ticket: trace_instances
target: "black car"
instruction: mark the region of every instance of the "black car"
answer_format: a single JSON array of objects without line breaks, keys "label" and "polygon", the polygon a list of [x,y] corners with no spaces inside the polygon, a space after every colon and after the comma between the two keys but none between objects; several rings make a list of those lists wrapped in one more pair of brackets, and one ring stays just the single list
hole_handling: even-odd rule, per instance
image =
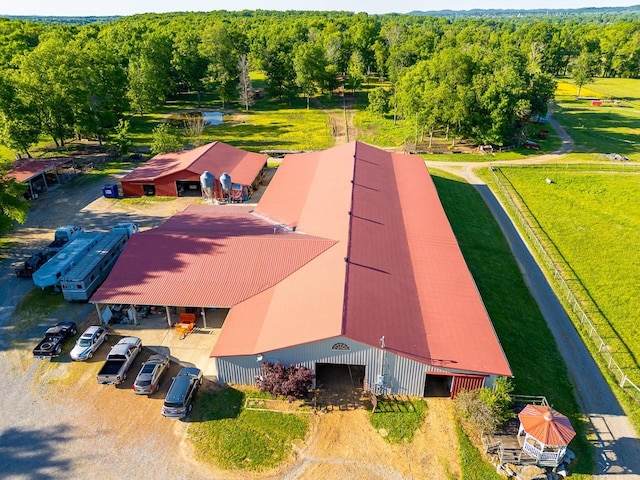
[{"label": "black car", "polygon": [[61,322],[49,328],[42,339],[33,350],[33,356],[39,359],[56,357],[61,353],[62,343],[68,338],[75,336],[77,332],[77,325],[73,322],[64,321],[66,322]]},{"label": "black car", "polygon": [[203,380],[203,376],[201,370],[197,368],[189,367],[181,369],[173,380],[165,399],[162,409],[162,415],[171,418],[183,418],[189,414],[192,408],[196,393],[201,385]]}]

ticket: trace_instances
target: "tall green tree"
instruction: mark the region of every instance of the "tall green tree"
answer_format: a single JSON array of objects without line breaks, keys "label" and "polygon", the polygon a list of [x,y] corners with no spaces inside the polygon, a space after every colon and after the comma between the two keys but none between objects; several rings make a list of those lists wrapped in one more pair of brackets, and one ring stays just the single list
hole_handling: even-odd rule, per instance
[{"label": "tall green tree", "polygon": [[239,75],[238,62],[241,54],[248,54],[247,38],[229,25],[219,22],[208,27],[203,31],[202,38],[201,53],[208,60],[207,80],[219,97],[224,108],[226,103],[236,96]]},{"label": "tall green tree", "polygon": [[347,69],[347,76],[345,84],[347,88],[351,89],[353,93],[362,86],[365,79],[364,71],[365,67],[364,59],[362,57],[359,51],[355,51],[351,55]]},{"label": "tall green tree", "polygon": [[83,81],[86,72],[82,67],[81,55],[74,44],[70,42],[71,38],[68,34],[50,35],[33,50],[15,59],[19,69],[14,76],[15,84],[23,103],[33,109],[44,131],[50,135],[57,146],[64,145],[67,138],[73,135],[76,118],[75,113],[83,100]]},{"label": "tall green tree", "polygon": [[368,94],[368,103],[367,110],[379,115],[383,115],[388,113],[390,108],[390,102],[391,92],[383,87],[379,86],[371,90]]},{"label": "tall green tree", "polygon": [[570,71],[573,82],[578,88],[576,96],[579,98],[581,93],[581,88],[585,85],[593,82],[593,80],[597,66],[598,59],[594,53],[584,51],[570,63]]},{"label": "tall green tree", "polygon": [[84,80],[80,87],[79,102],[74,108],[77,133],[88,138],[96,137],[101,146],[106,135],[107,129],[115,125],[128,107],[126,94],[127,82],[126,72],[119,63],[115,56],[96,40],[90,39],[77,47],[82,57],[83,63],[81,67],[84,73]]},{"label": "tall green tree", "polygon": [[141,116],[150,109],[163,104],[173,89],[171,71],[172,44],[171,39],[167,34],[152,32],[145,37],[141,50],[129,60],[128,71],[128,96],[132,106]]},{"label": "tall green tree", "polygon": [[26,184],[17,182],[15,179],[7,177],[7,168],[0,165],[0,233],[6,231],[12,227],[14,222],[23,223],[26,221],[28,208],[28,204],[23,196],[26,190]]},{"label": "tall green tree", "polygon": [[182,140],[177,130],[172,127],[167,123],[158,123],[158,125],[153,129],[152,138],[151,150],[154,155],[163,153],[181,151],[184,145]]},{"label": "tall green tree", "polygon": [[283,45],[276,45],[272,47],[269,47],[266,53],[265,64],[265,72],[267,79],[267,89],[270,95],[279,99],[290,98],[294,97],[298,91],[298,87],[296,83],[296,75],[291,50]]},{"label": "tall green tree", "polygon": [[15,151],[18,158],[23,154],[31,159],[30,149],[37,141],[42,130],[37,113],[34,108],[19,97],[16,88],[12,83],[9,75],[4,75],[0,74],[0,143]]},{"label": "tall green tree", "polygon": [[294,55],[294,67],[296,74],[296,83],[306,97],[308,110],[310,104],[310,97],[314,96],[320,89],[326,76],[326,69],[328,65],[322,45],[315,43],[303,43],[296,48]]},{"label": "tall green tree", "polygon": [[204,81],[209,63],[207,59],[201,52],[201,39],[199,34],[192,30],[179,30],[176,34],[173,43],[173,50],[171,63],[177,74],[178,81],[183,89],[187,91],[194,91],[197,93],[198,107],[201,107],[201,94],[205,90]]},{"label": "tall green tree", "polygon": [[117,155],[125,155],[130,152],[133,143],[131,138],[130,131],[130,123],[128,120],[120,119],[117,125],[114,127],[112,137],[112,142],[117,148]]}]

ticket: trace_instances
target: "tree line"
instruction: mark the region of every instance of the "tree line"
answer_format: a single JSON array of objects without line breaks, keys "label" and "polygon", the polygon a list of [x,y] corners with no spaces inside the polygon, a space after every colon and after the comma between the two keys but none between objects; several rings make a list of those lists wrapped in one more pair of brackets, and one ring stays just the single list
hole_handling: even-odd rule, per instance
[{"label": "tree line", "polygon": [[221,11],[204,13],[146,14],[87,24],[44,23],[0,18],[0,141],[19,155],[29,156],[30,149],[44,133],[58,145],[75,136],[105,140],[128,113],[146,114],[179,92],[211,93],[224,105],[233,104],[248,109],[253,101],[249,71],[265,72],[268,97],[284,101],[302,94],[308,99],[341,88],[355,93],[372,74],[383,83],[369,95],[370,108],[381,114],[396,114],[432,133],[437,128],[479,143],[502,144],[513,131],[515,120],[525,115],[545,113],[548,100],[553,96],[555,76],[576,74],[636,78],[640,75],[640,22],[625,17],[577,16],[545,19],[489,17],[452,18],[417,15],[369,15],[362,13],[328,12]]}]

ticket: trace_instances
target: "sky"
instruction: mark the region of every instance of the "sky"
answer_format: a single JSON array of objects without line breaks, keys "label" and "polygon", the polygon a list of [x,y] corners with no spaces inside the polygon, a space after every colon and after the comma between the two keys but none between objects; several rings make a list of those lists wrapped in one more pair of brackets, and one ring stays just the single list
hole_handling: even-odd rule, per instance
[{"label": "sky", "polygon": [[446,2],[418,0],[235,0],[103,0],[96,1],[87,0],[0,0],[0,15],[80,16],[97,16],[128,15],[153,12],[160,13],[181,11],[242,10],[335,10],[375,14],[386,13],[406,13],[418,10],[424,11],[484,9],[561,9],[568,8],[630,6],[640,4],[640,0],[521,0],[517,2],[510,0],[450,0]]}]

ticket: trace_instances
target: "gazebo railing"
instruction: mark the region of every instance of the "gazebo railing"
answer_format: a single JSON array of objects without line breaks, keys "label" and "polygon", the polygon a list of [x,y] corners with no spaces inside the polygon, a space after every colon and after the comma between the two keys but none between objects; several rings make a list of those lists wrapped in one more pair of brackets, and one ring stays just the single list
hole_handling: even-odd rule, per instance
[{"label": "gazebo railing", "polygon": [[537,459],[541,457],[542,452],[537,448],[533,445],[527,442],[523,442],[525,443],[522,446],[522,451],[532,456]]},{"label": "gazebo railing", "polygon": [[511,395],[513,403],[518,404],[526,404],[539,405],[550,406],[545,396],[523,395],[517,394]]},{"label": "gazebo railing", "polygon": [[526,440],[522,446],[522,452],[527,454],[536,459],[536,464],[548,466],[550,465],[554,466],[558,464],[560,458],[564,453],[565,449],[561,448],[553,451],[549,451],[541,450],[531,443]]}]

